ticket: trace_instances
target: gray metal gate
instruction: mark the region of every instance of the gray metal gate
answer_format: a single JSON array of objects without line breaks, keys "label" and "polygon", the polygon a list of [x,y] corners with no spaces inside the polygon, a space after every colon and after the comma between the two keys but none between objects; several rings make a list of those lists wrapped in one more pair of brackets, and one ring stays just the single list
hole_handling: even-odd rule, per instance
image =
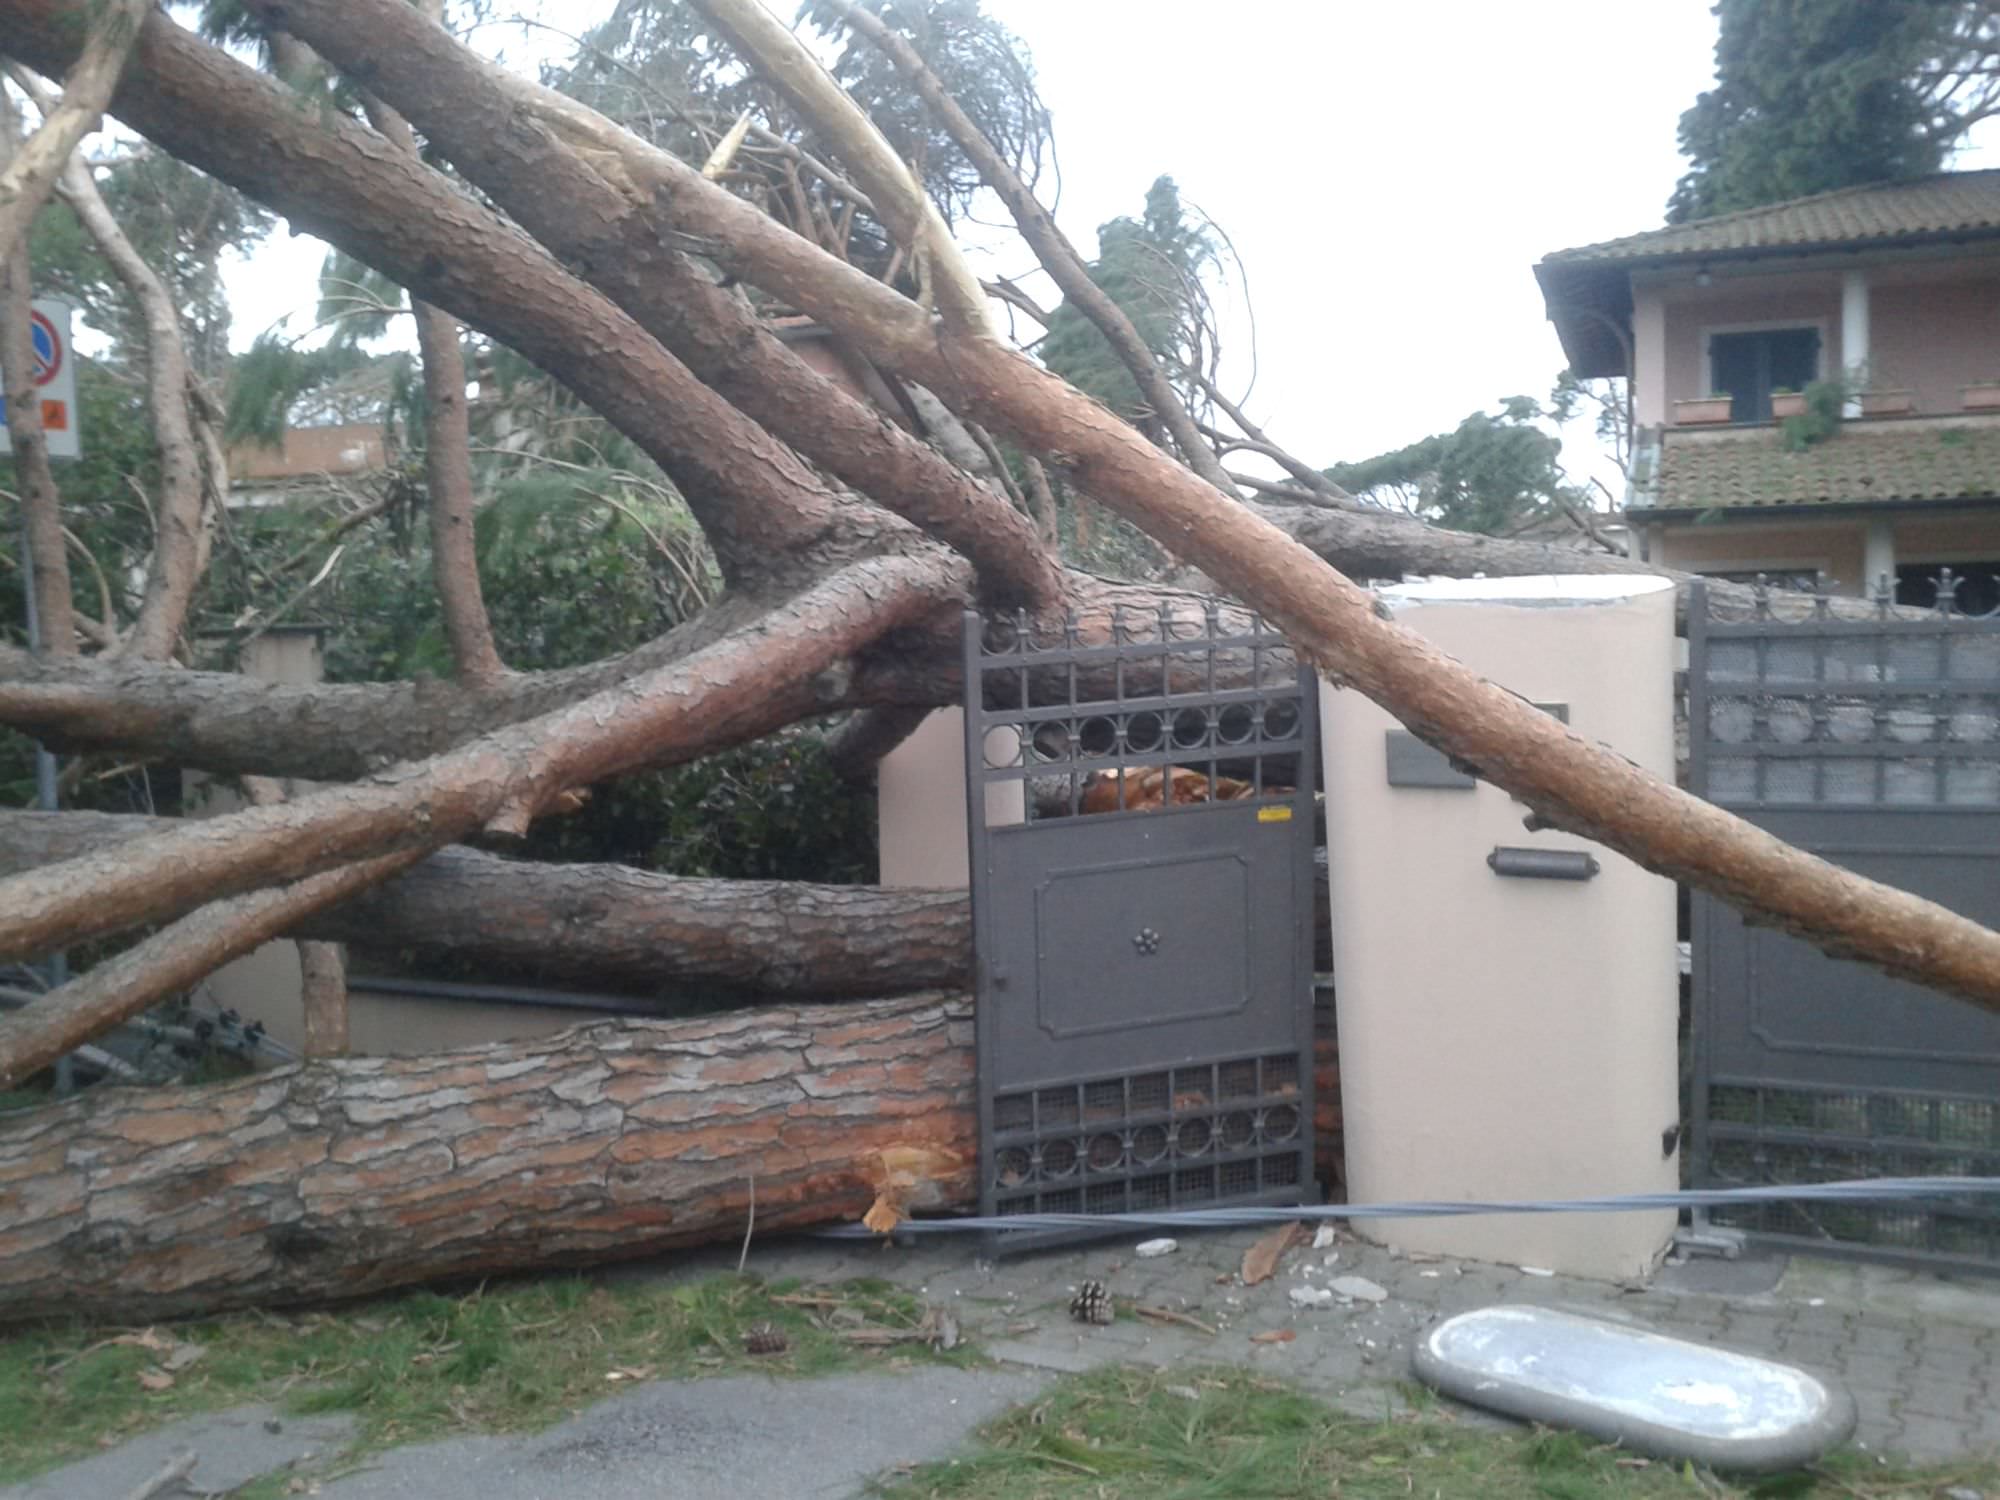
[{"label": "gray metal gate", "polygon": [[[1891,618],[1885,594],[1872,621],[1834,620],[1822,598],[1803,621],[1774,619],[1764,590],[1753,620],[1713,621],[1700,589],[1690,603],[1690,772],[1692,789],[1791,843],[1880,881],[1914,892],[1991,926],[2000,926],[2000,620],[1955,613],[1947,573],[1938,610],[1924,619]],[[1693,901],[1693,1019],[1692,1174],[1698,1186],[1729,1186],[1891,1175],[2000,1175],[2000,1017],[1857,964],[1841,963],[1698,892]],[[2000,1214],[1973,1199],[1946,1199],[1907,1206],[1763,1206],[1713,1218],[1802,1248],[2000,1271]]]},{"label": "gray metal gate", "polygon": [[[1108,1212],[1309,1200],[1313,1195],[1312,1078],[1313,796],[1317,715],[1313,678],[1259,619],[1189,608],[1071,618],[1048,639],[1022,617],[966,618],[967,756],[976,966],[983,1213]],[[989,821],[987,788],[1019,785],[1026,818],[1014,824]],[[1007,1249],[1062,1239],[1063,1235],[1006,1235]]]}]

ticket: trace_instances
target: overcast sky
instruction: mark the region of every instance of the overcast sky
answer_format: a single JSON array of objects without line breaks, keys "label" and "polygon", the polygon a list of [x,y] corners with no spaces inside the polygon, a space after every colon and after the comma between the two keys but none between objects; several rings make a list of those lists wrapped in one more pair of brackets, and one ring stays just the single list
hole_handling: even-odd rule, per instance
[{"label": "overcast sky", "polygon": [[[1256,378],[1249,411],[1281,442],[1316,465],[1366,457],[1440,430],[1509,394],[1545,395],[1563,362],[1530,269],[1545,252],[1656,226],[1682,166],[1674,142],[1678,115],[1711,80],[1715,23],[1706,0],[1532,0],[1510,6],[1454,0],[1409,5],[1303,0],[986,0],[1030,48],[1053,120],[1061,168],[1060,223],[1088,255],[1102,220],[1140,211],[1147,186],[1162,172],[1227,231],[1247,269],[1256,318]],[[310,310],[319,251],[281,237],[232,278],[240,343],[289,310]],[[1228,324],[1227,386],[1239,394],[1251,378],[1249,324],[1238,316]],[[1587,472],[1591,436],[1571,432],[1566,459]],[[566,24],[581,28],[597,6],[562,5]],[[989,267],[1019,273],[1032,264],[1020,250]],[[1992,147],[1962,156],[1960,165],[1993,164]]]}]

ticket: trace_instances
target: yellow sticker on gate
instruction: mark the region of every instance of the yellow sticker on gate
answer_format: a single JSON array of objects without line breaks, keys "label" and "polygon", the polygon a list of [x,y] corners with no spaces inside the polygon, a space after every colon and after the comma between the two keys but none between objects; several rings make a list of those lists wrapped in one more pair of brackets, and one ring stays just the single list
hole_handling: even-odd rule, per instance
[{"label": "yellow sticker on gate", "polygon": [[1291,807],[1283,805],[1262,806],[1258,811],[1258,821],[1264,823],[1276,823],[1290,821],[1293,815]]}]

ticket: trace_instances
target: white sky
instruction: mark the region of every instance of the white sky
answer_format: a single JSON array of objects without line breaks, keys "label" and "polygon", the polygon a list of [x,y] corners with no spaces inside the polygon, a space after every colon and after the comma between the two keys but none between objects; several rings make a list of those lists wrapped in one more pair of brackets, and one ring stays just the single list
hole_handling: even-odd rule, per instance
[{"label": "white sky", "polygon": [[[1512,7],[1466,0],[1390,5],[1339,0],[987,0],[1031,50],[1054,127],[1063,177],[1057,217],[1075,244],[1092,255],[1099,222],[1141,210],[1146,187],[1163,172],[1228,232],[1247,269],[1256,315],[1257,378],[1248,411],[1283,445],[1316,464],[1363,458],[1441,430],[1513,393],[1543,398],[1564,362],[1530,269],[1545,252],[1656,226],[1683,165],[1674,146],[1678,115],[1711,80],[1715,23],[1706,0],[1528,0]],[[230,280],[240,345],[289,311],[309,319],[322,247],[281,233]],[[1226,326],[1226,387],[1239,395],[1250,377],[1247,323]],[[1585,426],[1566,434],[1566,462],[1606,474]],[[1990,133],[1958,165],[2000,162],[2000,142]],[[553,7],[581,30],[599,5]],[[989,268],[1020,273],[1031,264],[1024,249]],[[492,43],[520,52],[520,31]]]}]

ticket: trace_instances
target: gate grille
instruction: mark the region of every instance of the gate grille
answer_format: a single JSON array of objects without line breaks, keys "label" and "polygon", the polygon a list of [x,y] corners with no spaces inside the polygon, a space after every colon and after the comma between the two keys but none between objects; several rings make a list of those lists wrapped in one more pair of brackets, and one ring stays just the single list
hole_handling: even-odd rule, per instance
[{"label": "gate grille", "polygon": [[[1875,619],[1833,619],[1826,597],[1778,618],[1764,589],[1751,620],[1713,621],[1700,589],[1690,604],[1690,779],[1693,790],[1796,845],[1993,926],[2000,923],[2000,619],[1957,613],[1947,571],[1937,611],[1913,618],[1878,595]],[[1729,906],[1698,892],[1692,902],[1694,1067],[1691,1173],[1700,1187],[1778,1184],[1885,1175],[1990,1175],[2000,1172],[2000,1019],[1967,1004],[1823,955],[1803,941],[1748,924]],[[1713,1220],[1805,1248],[2000,1271],[2000,1214],[1972,1199],[1944,1198],[1912,1206],[1773,1205],[1714,1212]]]},{"label": "gate grille", "polygon": [[[966,618],[967,756],[975,924],[984,1213],[1115,1212],[1302,1200],[1313,1194],[1311,966],[1316,705],[1312,677],[1257,617],[1215,607],[1073,616],[1042,632],[1023,616]],[[993,821],[985,793],[995,787],[1019,789],[1019,822]],[[1049,1243],[1073,1234],[1005,1235],[1001,1249]]]}]

